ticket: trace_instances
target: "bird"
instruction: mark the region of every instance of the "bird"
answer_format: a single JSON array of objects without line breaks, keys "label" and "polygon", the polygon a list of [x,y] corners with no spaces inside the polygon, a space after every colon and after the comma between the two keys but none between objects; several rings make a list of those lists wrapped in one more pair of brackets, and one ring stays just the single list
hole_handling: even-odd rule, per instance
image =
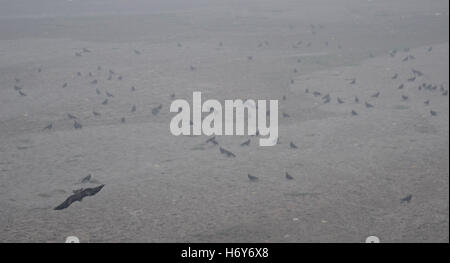
[{"label": "bird", "polygon": [[105,99],[102,103],[102,105],[106,105],[108,103],[108,99]]},{"label": "bird", "polygon": [[140,55],[141,53],[141,52],[135,49],[134,52],[136,55]]},{"label": "bird", "polygon": [[161,103],[160,105],[152,109],[152,113],[153,115],[157,115],[161,109],[162,107]]},{"label": "bird", "polygon": [[356,79],[355,78],[351,79],[350,85],[351,84],[355,84],[356,83]]},{"label": "bird", "polygon": [[428,52],[431,52],[432,51],[432,47],[429,47],[428,50]]},{"label": "bird", "polygon": [[131,112],[135,112],[136,110],[136,105],[133,105],[131,111]]},{"label": "bird", "polygon": [[67,208],[73,203],[77,201],[81,202],[83,198],[89,196],[93,196],[99,192],[105,185],[103,183],[102,185],[92,188],[80,189],[70,196],[62,203],[53,209],[56,210],[62,210]]},{"label": "bird", "polygon": [[105,93],[107,96],[108,97],[114,97],[114,95],[106,91]]},{"label": "bird", "polygon": [[406,80],[409,82],[414,82],[416,80],[416,76],[412,77]]},{"label": "bird", "polygon": [[402,83],[403,84],[399,85],[398,89],[403,89],[404,88],[404,84]]},{"label": "bird", "polygon": [[291,84],[294,84],[295,81],[292,79],[290,81]]},{"label": "bird", "polygon": [[355,103],[359,103],[359,99],[356,95],[355,98]]},{"label": "bird", "polygon": [[94,76],[93,75],[92,72],[89,72],[88,75],[90,77]]},{"label": "bird", "polygon": [[96,80],[91,81],[90,83],[94,85],[98,83],[98,80],[94,79]]},{"label": "bird", "polygon": [[430,110],[430,114],[433,116],[437,116],[437,112],[433,110]]},{"label": "bird", "polygon": [[96,94],[99,95],[102,93],[100,91],[97,87],[96,89]]},{"label": "bird", "polygon": [[21,88],[23,87],[17,86],[19,85],[14,85],[14,90],[18,91],[23,89]]},{"label": "bird", "polygon": [[18,90],[18,92],[20,95],[21,96],[27,96],[25,93],[20,90]]},{"label": "bird", "polygon": [[345,102],[343,100],[338,97],[337,100],[337,101],[339,104],[343,104]]},{"label": "bird", "polygon": [[425,103],[424,104],[427,106],[429,105],[430,101],[431,100],[427,100],[423,102]]},{"label": "bird", "polygon": [[84,48],[81,50],[85,53],[89,53],[92,51],[88,50],[90,49]]},{"label": "bird", "polygon": [[109,71],[108,71],[110,75],[114,75],[116,73],[114,71],[110,69]]},{"label": "bird", "polygon": [[286,179],[289,180],[293,180],[294,179],[287,171],[285,174]]},{"label": "bird", "polygon": [[412,199],[412,195],[410,193],[409,195],[405,196],[407,197],[401,198],[401,203],[407,202],[405,203],[410,203],[411,199]]},{"label": "bird", "polygon": [[69,113],[67,115],[69,119],[77,119],[77,117]]},{"label": "bird", "polygon": [[418,70],[412,69],[412,73],[415,75],[419,76],[423,76],[423,73],[422,72]]},{"label": "bird", "polygon": [[249,138],[248,140],[240,144],[242,146],[249,146],[251,140]]},{"label": "bird", "polygon": [[119,79],[119,81],[123,79],[123,78],[120,74],[117,78],[118,81]]},{"label": "bird", "polygon": [[196,67],[192,65],[191,64],[190,69],[191,71],[195,71],[196,69]]},{"label": "bird", "polygon": [[319,96],[322,94],[320,92],[316,91],[314,91],[313,94],[315,97]]},{"label": "bird", "polygon": [[352,116],[356,116],[359,114],[354,110],[351,111],[352,115]]},{"label": "bird", "polygon": [[92,112],[94,116],[100,116],[101,114],[95,111]]},{"label": "bird", "polygon": [[248,61],[249,60],[253,60],[253,56],[247,56]]},{"label": "bird", "polygon": [[290,142],[290,148],[295,149],[299,148],[292,142]]},{"label": "bird", "polygon": [[404,95],[401,96],[403,101],[404,101],[408,100],[408,96]]},{"label": "bird", "polygon": [[284,112],[283,111],[282,116],[285,118],[289,118],[290,116],[290,115]]},{"label": "bird", "polygon": [[327,98],[322,102],[325,104],[326,104],[330,102],[330,98],[329,97]]},{"label": "bird", "polygon": [[51,123],[47,125],[43,130],[51,130],[53,127],[53,123]]},{"label": "bird", "polygon": [[443,96],[447,96],[448,94],[448,90],[447,90],[443,92],[442,95]]},{"label": "bird", "polygon": [[305,93],[309,93],[309,89],[306,88],[305,91]]},{"label": "bird", "polygon": [[68,83],[66,81],[62,86],[62,88],[66,88],[68,85]]},{"label": "bird", "polygon": [[402,62],[404,62],[408,61],[409,57],[408,56],[404,58],[403,57]]},{"label": "bird", "polygon": [[378,98],[380,94],[379,90],[378,92],[370,96],[373,98]]},{"label": "bird", "polygon": [[133,87],[132,85],[131,90],[132,91],[134,92],[136,90],[134,85]]},{"label": "bird", "polygon": [[216,141],[216,137],[214,136],[212,137],[207,140],[206,139],[206,143],[213,143],[214,145],[218,145],[218,142]]},{"label": "bird", "polygon": [[126,121],[125,117],[122,117],[121,119],[121,123],[125,123]]},{"label": "bird", "polygon": [[80,180],[80,183],[87,183],[91,181],[92,176],[93,175],[89,174],[88,175]]},{"label": "bird", "polygon": [[366,109],[367,108],[372,108],[375,106],[367,102],[365,102]]},{"label": "bird", "polygon": [[393,77],[392,75],[392,79],[397,79],[398,75],[398,73],[396,73]]},{"label": "bird", "polygon": [[237,156],[233,153],[221,147],[219,147],[220,153],[224,154],[228,157],[235,157]]},{"label": "bird", "polygon": [[73,125],[75,129],[81,129],[82,127],[82,125],[78,122],[75,120],[74,119],[74,124]]},{"label": "bird", "polygon": [[250,182],[255,182],[259,180],[259,178],[250,174],[248,174],[248,178]]}]

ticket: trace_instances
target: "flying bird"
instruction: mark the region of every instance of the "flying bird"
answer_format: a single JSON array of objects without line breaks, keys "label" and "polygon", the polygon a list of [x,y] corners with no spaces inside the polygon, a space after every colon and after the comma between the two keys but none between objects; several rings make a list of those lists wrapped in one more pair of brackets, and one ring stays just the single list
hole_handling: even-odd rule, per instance
[{"label": "flying bird", "polygon": [[437,112],[433,110],[430,110],[430,114],[433,116],[437,116]]},{"label": "flying bird", "polygon": [[286,179],[289,180],[293,180],[294,179],[287,171],[285,174]]},{"label": "flying bird", "polygon": [[242,146],[249,146],[251,140],[249,138],[248,140],[240,144]]},{"label": "flying bird", "polygon": [[372,95],[371,97],[374,98],[378,98],[380,94],[379,90],[378,92]]},{"label": "flying bird", "polygon": [[92,188],[80,189],[75,191],[75,193],[70,196],[62,203],[53,209],[56,210],[62,210],[67,208],[73,203],[77,201],[81,202],[83,198],[89,196],[93,196],[99,192],[104,186],[103,183],[102,185]]},{"label": "flying bird", "polygon": [[366,109],[367,108],[372,108],[375,106],[367,102],[365,102]]},{"label": "flying bird", "polygon": [[351,111],[352,115],[352,116],[356,116],[359,114],[354,110]]},{"label": "flying bird", "polygon": [[401,96],[403,101],[404,101],[408,100],[408,96],[404,95]]},{"label": "flying bird", "polygon": [[46,126],[43,130],[51,130],[53,127],[53,123],[50,123],[50,124]]},{"label": "flying bird", "polygon": [[218,145],[218,142],[216,141],[216,137],[214,136],[212,137],[207,140],[206,139],[206,143],[210,143],[210,142],[214,144],[214,145]]},{"label": "flying bird", "polygon": [[101,114],[95,111],[92,112],[94,116],[100,116]]},{"label": "flying bird", "polygon": [[107,96],[108,97],[114,97],[114,95],[106,91],[105,93]]},{"label": "flying bird", "polygon": [[359,103],[359,99],[356,95],[355,98],[355,103]]},{"label": "flying bird", "polygon": [[228,157],[235,157],[237,156],[233,153],[221,147],[218,149],[220,149],[220,153],[224,154]]},{"label": "flying bird", "polygon": [[131,112],[135,112],[136,110],[136,105],[133,105],[131,111]]},{"label": "flying bird", "polygon": [[106,105],[108,103],[108,99],[105,99],[102,103],[102,105]]},{"label": "flying bird", "polygon": [[405,203],[410,203],[411,199],[412,199],[412,195],[410,194],[405,197],[401,199],[401,203],[407,202]]},{"label": "flying bird", "polygon": [[402,85],[399,85],[398,89],[403,89],[404,88],[404,84],[400,84]]},{"label": "flying bird", "polygon": [[339,104],[343,104],[345,102],[343,100],[338,97],[337,100],[337,101]]},{"label": "flying bird", "polygon": [[67,115],[69,119],[77,119],[77,117],[69,113]]},{"label": "flying bird", "polygon": [[153,115],[157,115],[162,108],[162,107],[161,103],[160,105],[152,109],[152,113]]},{"label": "flying bird", "polygon": [[397,79],[398,75],[398,73],[396,73],[393,77],[392,75],[392,79]]},{"label": "flying bird", "polygon": [[27,96],[25,93],[20,90],[18,90],[18,92],[20,95],[21,96]]},{"label": "flying bird", "polygon": [[295,149],[299,148],[292,142],[290,142],[290,148]]},{"label": "flying bird", "polygon": [[68,83],[66,81],[62,86],[62,88],[66,88],[68,85]]},{"label": "flying bird", "polygon": [[250,174],[248,174],[248,178],[250,182],[255,182],[259,180],[259,178]]},{"label": "flying bird", "polygon": [[75,129],[81,129],[82,127],[82,125],[78,122],[75,120],[74,119],[74,124],[73,125]]}]

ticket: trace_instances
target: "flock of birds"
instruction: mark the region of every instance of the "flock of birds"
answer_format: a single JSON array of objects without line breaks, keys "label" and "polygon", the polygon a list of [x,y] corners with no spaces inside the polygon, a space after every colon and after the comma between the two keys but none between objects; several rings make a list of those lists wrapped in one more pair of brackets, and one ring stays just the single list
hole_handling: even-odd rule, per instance
[{"label": "flock of birds", "polygon": [[[335,100],[337,104],[343,104],[347,103],[360,104],[367,109],[376,107],[376,99],[383,95],[379,91],[375,91],[370,97],[364,99],[354,96],[351,101],[337,96],[334,97],[329,93],[324,94],[318,90],[312,91],[307,88],[303,93],[311,95],[316,99],[320,99],[323,104],[331,103]],[[415,69],[411,69],[411,75],[406,77],[406,83],[410,83],[414,83],[419,91],[438,92],[443,96],[447,96],[448,92],[443,85],[439,85],[423,82],[416,85],[425,74],[419,70]],[[85,197],[97,194],[104,186],[103,184],[90,188],[83,188],[74,190],[72,195],[54,209],[59,210],[69,207],[73,202],[80,201]],[[220,154],[230,158],[236,157],[236,154],[227,149],[218,142],[215,136],[207,139],[206,143],[218,146]],[[88,72],[89,84],[94,87],[95,92],[98,96],[102,96],[102,91],[97,87],[100,80],[94,76],[93,72]],[[67,118],[73,122],[73,128],[77,130],[83,129],[82,121],[76,116],[67,112]],[[16,78],[14,88],[18,92],[19,96],[25,97],[27,94],[19,78]],[[114,79],[118,81],[123,80],[123,76],[108,68],[106,79],[110,81]],[[405,91],[405,83],[401,83],[397,88],[400,92],[400,100],[404,102],[409,101],[409,96]],[[104,106],[108,105],[110,99],[115,95],[111,93],[107,91],[103,92],[105,98],[100,104]],[[87,48],[83,48],[75,53],[75,57],[81,57],[93,52]],[[407,56],[400,59],[404,63],[415,59],[414,55],[408,53],[410,49],[405,49]],[[99,184],[89,175],[82,179],[80,183],[88,183]],[[160,104],[152,109],[152,115],[158,115],[164,105]],[[248,174],[247,177],[250,182],[257,182],[260,180],[256,175]],[[52,122],[43,127],[44,132],[54,129],[54,123]],[[311,25],[311,33],[316,35],[316,30],[324,28],[320,26]],[[284,176],[286,180],[294,180],[294,176],[285,171]],[[346,79],[350,85],[357,85],[357,78]],[[242,147],[250,146],[251,138],[239,144]],[[409,195],[401,199],[402,203],[411,201],[412,195]],[[298,149],[297,145],[291,141],[289,144],[290,149],[294,150]],[[299,41],[293,45],[292,48],[298,48],[303,45],[303,41]],[[269,46],[269,41],[260,42],[258,47]],[[392,57],[396,57],[398,52],[395,49],[388,54]],[[134,114],[137,110],[136,105],[131,105],[130,112]],[[350,113],[352,117],[360,114],[353,108]],[[94,110],[91,115],[98,117],[102,115],[100,112]],[[431,116],[439,115],[437,111],[430,109],[429,111]],[[425,106],[431,106],[430,98],[423,101]],[[392,81],[399,79],[400,75],[397,73],[391,77]],[[64,82],[60,88],[65,88],[69,87],[69,82]],[[286,118],[290,117],[289,113],[283,112],[281,117]],[[133,51],[135,55],[141,55],[141,51],[135,49]],[[189,68],[192,71],[198,70],[194,65],[190,65]],[[121,117],[119,122],[126,123],[125,117]],[[247,56],[247,61],[252,61],[254,56]],[[77,72],[75,76],[82,77],[83,72]],[[312,43],[308,42],[303,46],[310,47]],[[136,87],[132,86],[130,92],[136,91]],[[174,99],[176,94],[171,94],[169,98]],[[42,73],[42,68],[37,68],[38,73]],[[98,65],[97,70],[102,71],[102,67]],[[342,49],[342,45],[337,45],[337,49]],[[220,42],[218,46],[222,47],[224,43]],[[329,46],[330,42],[325,42],[325,46]],[[290,83],[294,85],[294,80],[291,79]],[[433,51],[431,47],[427,51],[429,52]],[[298,63],[302,62],[300,58],[296,62]],[[181,42],[176,45],[182,47]],[[253,136],[260,136],[258,132]],[[284,95],[283,100],[288,99]],[[294,73],[298,71],[295,67]],[[278,139],[277,144],[281,144]]]}]

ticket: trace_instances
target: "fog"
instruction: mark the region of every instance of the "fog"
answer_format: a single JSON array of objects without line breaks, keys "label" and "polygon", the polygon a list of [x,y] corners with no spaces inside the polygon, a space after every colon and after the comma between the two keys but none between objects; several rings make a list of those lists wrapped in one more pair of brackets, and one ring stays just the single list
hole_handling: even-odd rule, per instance
[{"label": "fog", "polygon": [[[367,236],[378,236],[382,242],[449,242],[449,41],[449,2],[444,0],[279,0],[218,1],[74,0],[0,0],[0,242],[64,242],[67,236],[77,236],[81,242],[364,242]],[[225,136],[186,135],[174,136],[169,127],[175,113],[168,110],[175,99],[191,102],[195,91],[202,92],[202,100],[278,100],[278,140],[275,146],[259,146],[261,135]]]}]

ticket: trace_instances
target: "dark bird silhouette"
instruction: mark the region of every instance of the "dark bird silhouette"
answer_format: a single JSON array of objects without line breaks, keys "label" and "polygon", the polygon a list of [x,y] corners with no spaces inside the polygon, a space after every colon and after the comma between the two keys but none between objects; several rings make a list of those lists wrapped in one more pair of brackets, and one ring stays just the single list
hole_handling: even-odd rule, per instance
[{"label": "dark bird silhouette", "polygon": [[211,143],[215,145],[218,145],[218,142],[216,141],[216,137],[214,136],[206,140],[206,143]]},{"label": "dark bird silhouette", "polygon": [[135,49],[134,52],[136,55],[140,55],[141,53],[141,52]]},{"label": "dark bird silhouette", "polygon": [[66,88],[68,85],[68,83],[66,81],[62,86],[62,88]]},{"label": "dark bird silhouette", "polygon": [[290,116],[290,115],[284,112],[283,111],[282,116],[285,118],[289,118]]},{"label": "dark bird silhouette", "polygon": [[367,108],[372,108],[375,106],[367,102],[365,102],[366,109]]},{"label": "dark bird silhouette", "polygon": [[354,78],[352,79],[351,80],[350,84],[356,84],[356,79]]},{"label": "dark bird silhouette", "polygon": [[421,77],[419,76],[423,76],[423,73],[422,72],[418,70],[412,69],[412,73],[415,75]]},{"label": "dark bird silhouette", "polygon": [[171,94],[170,97],[172,99],[176,98],[175,97],[175,94]]},{"label": "dark bird silhouette", "polygon": [[412,199],[412,195],[410,194],[405,197],[401,199],[401,203],[410,203],[410,202]]},{"label": "dark bird silhouette", "polygon": [[400,84],[402,85],[399,85],[398,89],[403,89],[404,88],[404,84]]},{"label": "dark bird silhouette", "polygon": [[356,102],[354,103],[359,103],[359,99],[356,95],[354,101]]},{"label": "dark bird silhouette", "polygon": [[100,116],[101,114],[95,111],[93,111],[93,115],[96,116]]},{"label": "dark bird silhouette", "polygon": [[14,90],[18,91],[23,89],[21,88],[23,87],[17,86],[19,85],[14,85]]},{"label": "dark bird silhouette", "polygon": [[84,48],[81,50],[85,53],[89,53],[92,51],[88,50],[90,49]]},{"label": "dark bird silhouette", "polygon": [[195,71],[196,69],[196,67],[192,65],[191,64],[190,69],[191,71]]},{"label": "dark bird silhouette", "polygon": [[69,119],[77,119],[77,117],[69,113],[67,115]]},{"label": "dark bird silhouette", "polygon": [[404,101],[408,100],[408,96],[404,95],[401,96],[403,101]]},{"label": "dark bird silhouette", "polygon": [[248,61],[249,60],[253,60],[253,56],[247,56]]},{"label": "dark bird silhouette", "polygon": [[152,109],[152,113],[153,115],[157,115],[162,108],[162,107],[161,103],[160,105]]},{"label": "dark bird silhouette", "polygon": [[125,117],[122,117],[121,119],[121,123],[125,123],[126,121]]},{"label": "dark bird silhouette", "polygon": [[337,101],[339,104],[343,104],[345,102],[343,100],[338,97],[337,100]]},{"label": "dark bird silhouette", "polygon": [[404,62],[408,61],[409,57],[408,56],[404,58],[401,60]]},{"label": "dark bird silhouette", "polygon": [[62,203],[53,209],[56,210],[60,210],[68,208],[71,204],[77,201],[81,202],[83,198],[89,196],[93,196],[99,192],[104,186],[103,184],[97,187],[82,189],[77,190],[74,194],[70,196]]},{"label": "dark bird silhouette", "polygon": [[132,91],[134,92],[136,90],[134,85],[133,87],[132,85],[131,90]]},{"label": "dark bird silhouette", "polygon": [[53,127],[53,123],[50,123],[50,124],[46,126],[43,130],[51,130]]},{"label": "dark bird silhouette", "polygon": [[437,112],[433,110],[430,110],[430,114],[433,116],[437,116]]},{"label": "dark bird silhouette", "polygon": [[23,92],[24,91],[18,90],[18,92],[20,95],[21,96],[28,96]]},{"label": "dark bird silhouette", "polygon": [[98,83],[98,80],[92,80],[90,83],[94,85]]},{"label": "dark bird silhouette", "polygon": [[81,129],[82,127],[82,125],[78,122],[75,120],[74,119],[74,124],[73,125],[75,129]]},{"label": "dark bird silhouette", "polygon": [[378,92],[370,96],[373,98],[378,98],[380,94],[379,90]]},{"label": "dark bird silhouette", "polygon": [[299,148],[292,142],[290,142],[290,148],[295,149]]},{"label": "dark bird silhouette", "polygon": [[314,95],[316,97],[321,95],[321,93],[317,91],[314,91],[313,93],[313,97]]},{"label": "dark bird silhouette", "polygon": [[136,110],[136,105],[133,105],[131,111],[131,112],[135,112]]},{"label": "dark bird silhouette", "polygon": [[259,178],[250,174],[248,174],[248,178],[250,182],[255,182],[259,180]]},{"label": "dark bird silhouette", "polygon": [[309,93],[309,89],[305,89],[305,93]]},{"label": "dark bird silhouette", "polygon": [[249,146],[251,140],[249,138],[248,140],[240,144],[242,146]]},{"label": "dark bird silhouette", "polygon": [[80,183],[87,183],[91,181],[92,177],[91,173],[90,175],[89,173],[88,175],[80,180]]},{"label": "dark bird silhouette", "polygon": [[443,96],[447,96],[448,94],[448,90],[447,90],[443,92],[442,95]]},{"label": "dark bird silhouette", "polygon": [[425,103],[424,104],[427,106],[429,105],[430,101],[431,100],[427,100],[423,102]]},{"label": "dark bird silhouette", "polygon": [[326,104],[330,102],[330,98],[329,97],[327,98],[322,102],[325,104]]},{"label": "dark bird silhouette", "polygon": [[327,94],[321,98],[324,100],[329,100],[330,99],[330,95],[328,94]]},{"label": "dark bird silhouette", "polygon": [[108,103],[108,99],[105,99],[102,103],[102,105],[106,105]]},{"label": "dark bird silhouette", "polygon": [[351,112],[352,116],[357,116],[358,114],[355,110],[351,110],[353,111]]},{"label": "dark bird silhouette", "polygon": [[397,79],[398,75],[397,72],[393,77],[392,75],[392,79]]},{"label": "dark bird silhouette", "polygon": [[119,81],[123,79],[123,78],[120,74],[117,78],[118,81],[119,79]]},{"label": "dark bird silhouette", "polygon": [[406,81],[410,82],[414,82],[416,80],[416,76],[410,78]]},{"label": "dark bird silhouette", "polygon": [[107,96],[108,97],[114,97],[114,95],[106,91],[105,93]]},{"label": "dark bird silhouette", "polygon": [[96,89],[96,94],[99,95],[102,93],[100,91],[97,87]]},{"label": "dark bird silhouette", "polygon": [[294,84],[295,81],[292,79],[290,81],[291,84]]},{"label": "dark bird silhouette", "polygon": [[286,179],[289,180],[293,180],[294,179],[287,171],[285,174]]},{"label": "dark bird silhouette", "polygon": [[220,149],[220,153],[224,154],[228,157],[235,157],[237,156],[233,153],[221,147],[218,149]]}]

